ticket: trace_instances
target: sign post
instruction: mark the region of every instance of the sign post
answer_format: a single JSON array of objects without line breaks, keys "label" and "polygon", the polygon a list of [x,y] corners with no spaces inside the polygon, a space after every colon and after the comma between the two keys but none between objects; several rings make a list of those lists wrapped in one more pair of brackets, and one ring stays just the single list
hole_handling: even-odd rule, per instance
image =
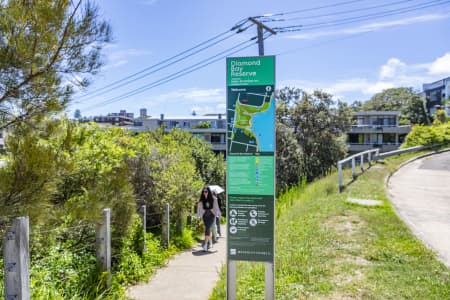
[{"label": "sign post", "polygon": [[227,300],[235,299],[236,293],[236,260],[264,262],[266,266],[265,277],[265,300],[274,299],[274,220],[275,186],[275,102],[274,94],[275,88],[275,56],[260,56],[258,57],[245,57],[227,58],[227,238],[227,269],[231,271],[227,278]]}]

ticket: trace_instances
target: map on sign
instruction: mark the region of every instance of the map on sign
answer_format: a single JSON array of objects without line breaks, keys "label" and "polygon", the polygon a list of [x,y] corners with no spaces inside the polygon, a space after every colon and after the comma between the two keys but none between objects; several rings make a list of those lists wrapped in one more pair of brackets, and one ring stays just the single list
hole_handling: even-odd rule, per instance
[{"label": "map on sign", "polygon": [[274,120],[275,110],[274,87],[270,85],[262,86],[228,87],[228,99],[232,99],[228,104],[227,110],[228,110],[228,154],[239,153],[244,153],[253,154],[263,152],[274,152]]}]

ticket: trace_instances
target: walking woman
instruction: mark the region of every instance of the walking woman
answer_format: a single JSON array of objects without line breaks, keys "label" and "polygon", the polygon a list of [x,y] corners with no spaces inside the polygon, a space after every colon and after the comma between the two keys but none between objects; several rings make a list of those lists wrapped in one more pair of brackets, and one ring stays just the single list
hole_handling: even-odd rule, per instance
[{"label": "walking woman", "polygon": [[220,216],[220,210],[218,205],[217,198],[213,197],[213,195],[209,187],[204,187],[199,201],[197,205],[197,214],[199,218],[202,218],[205,226],[205,237],[203,246],[203,250],[207,251],[210,244],[212,247],[212,238],[211,227],[215,224],[216,216]]}]

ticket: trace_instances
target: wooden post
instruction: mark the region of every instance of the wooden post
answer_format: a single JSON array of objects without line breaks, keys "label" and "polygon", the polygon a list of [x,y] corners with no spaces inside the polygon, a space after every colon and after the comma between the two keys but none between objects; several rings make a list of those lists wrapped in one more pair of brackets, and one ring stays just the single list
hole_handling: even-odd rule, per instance
[{"label": "wooden post", "polygon": [[142,217],[142,221],[143,235],[143,252],[147,251],[146,250],[146,205],[142,205],[141,208],[140,212]]},{"label": "wooden post", "polygon": [[337,164],[338,170],[338,178],[339,192],[341,192],[343,188],[343,178],[342,169],[342,165],[339,161]]},{"label": "wooden post", "polygon": [[29,267],[30,260],[29,255],[29,217],[19,217],[15,219],[13,224],[6,234],[3,245],[4,269],[4,291],[6,300],[18,299],[23,300],[30,300]]},{"label": "wooden post", "polygon": [[111,209],[107,208],[103,210],[103,217],[100,223],[97,224],[96,229],[96,239],[97,261],[100,267],[103,272],[107,272],[107,287],[109,288],[111,285],[111,242],[110,219],[110,210]]},{"label": "wooden post", "polygon": [[179,210],[181,211],[178,211],[176,223],[176,230],[177,234],[181,234],[183,230],[184,222],[184,218],[185,214],[183,210]]},{"label": "wooden post", "polygon": [[170,206],[167,202],[165,205],[164,220],[163,218],[162,230],[163,244],[165,248],[169,248],[170,242]]},{"label": "wooden post", "polygon": [[356,171],[355,162],[355,158],[353,157],[351,161],[352,169],[352,178],[355,179],[356,177]]}]

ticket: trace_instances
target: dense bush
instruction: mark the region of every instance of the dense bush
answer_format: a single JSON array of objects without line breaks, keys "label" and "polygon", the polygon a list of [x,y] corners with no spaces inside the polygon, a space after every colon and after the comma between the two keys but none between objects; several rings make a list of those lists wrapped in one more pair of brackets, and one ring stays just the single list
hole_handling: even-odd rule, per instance
[{"label": "dense bush", "polygon": [[[143,231],[136,211],[143,204],[147,204],[149,214],[154,214],[146,220],[153,225],[161,223],[159,217],[166,202],[170,203],[173,221],[192,209],[198,198],[199,189],[206,183],[224,184],[225,178],[223,157],[216,157],[206,143],[185,132],[160,130],[148,133],[134,134],[119,128],[102,128],[92,124],[78,124],[65,120],[48,120],[32,125],[19,125],[10,132],[7,142],[7,164],[0,169],[0,228],[10,225],[11,217],[25,215],[30,217],[31,289],[32,299],[69,299],[117,298],[123,294],[125,285],[148,279],[155,267],[164,263],[169,255],[177,249],[193,246],[193,233],[186,229],[172,233],[174,245],[168,250],[162,250],[159,236],[148,233],[146,239],[147,252],[143,252]],[[111,289],[106,290],[106,275],[99,272],[95,257],[95,226],[107,206],[111,209],[112,255],[113,276]]]},{"label": "dense bush", "polygon": [[421,145],[431,145],[450,142],[450,122],[441,124],[429,126],[417,125],[413,126],[411,132],[408,134],[402,147],[403,148],[411,147]]}]

